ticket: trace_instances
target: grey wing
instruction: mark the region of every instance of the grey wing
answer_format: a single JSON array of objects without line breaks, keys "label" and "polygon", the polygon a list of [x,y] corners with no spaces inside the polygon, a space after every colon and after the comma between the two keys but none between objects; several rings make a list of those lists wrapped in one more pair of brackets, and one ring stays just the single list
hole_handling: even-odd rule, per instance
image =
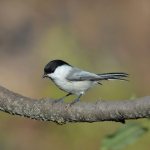
[{"label": "grey wing", "polygon": [[100,80],[100,76],[93,73],[92,73],[85,71],[82,70],[77,68],[74,68],[68,75],[67,80],[72,81],[96,81]]}]

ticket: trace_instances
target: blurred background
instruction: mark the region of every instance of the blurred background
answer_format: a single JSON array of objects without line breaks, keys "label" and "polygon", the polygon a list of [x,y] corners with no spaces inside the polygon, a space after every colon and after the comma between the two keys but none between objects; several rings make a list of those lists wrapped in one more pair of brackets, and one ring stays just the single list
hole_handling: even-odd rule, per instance
[{"label": "blurred background", "polygon": [[[139,97],[149,95],[150,83],[149,77],[150,71],[149,67],[150,61],[150,0],[134,1],[123,1],[117,0],[111,1],[105,0],[88,0],[84,1],[76,0],[42,0],[0,0],[0,73],[0,85],[23,95],[39,99],[43,97],[58,98],[64,95],[65,93],[57,89],[55,85],[48,80],[44,80],[41,78],[45,64],[54,59],[62,59],[76,66],[79,66],[85,70],[99,73],[108,72],[123,71],[130,74],[129,82],[113,81],[109,82],[105,81],[102,86],[98,86],[88,92],[82,97],[82,101],[94,101],[102,99],[113,100],[133,99]],[[15,116],[11,116],[1,112],[0,115],[0,149],[5,150],[14,150],[18,149],[23,150],[51,150],[74,150],[78,149],[95,150],[106,150],[110,148],[106,148],[108,137],[114,138],[118,133],[121,128],[123,132],[125,127],[133,123],[141,128],[139,130],[150,128],[149,120],[145,119],[130,121],[125,125],[118,123],[111,122],[91,123],[93,124],[84,123],[68,124],[60,126],[50,122],[41,122]],[[139,136],[125,144],[121,149],[130,150],[149,150],[150,145],[149,141],[150,137],[149,131],[145,130]],[[111,149],[117,150],[116,145],[120,143],[119,139],[115,144],[111,145]],[[65,101],[69,101],[75,98],[73,96]],[[123,141],[130,138],[126,136]]]}]

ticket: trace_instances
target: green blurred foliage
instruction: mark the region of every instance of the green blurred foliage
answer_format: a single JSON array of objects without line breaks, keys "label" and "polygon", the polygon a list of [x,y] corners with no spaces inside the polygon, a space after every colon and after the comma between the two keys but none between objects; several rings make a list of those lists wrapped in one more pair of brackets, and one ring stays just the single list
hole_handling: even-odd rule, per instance
[{"label": "green blurred foliage", "polygon": [[101,150],[122,150],[124,149],[129,145],[136,142],[139,138],[148,131],[148,128],[146,128],[141,125],[136,123],[137,124],[133,123],[135,124],[131,123],[133,124],[128,124],[123,127],[119,128],[117,131],[112,134],[107,136],[102,142],[102,145]]},{"label": "green blurred foliage", "polygon": [[[130,74],[129,82],[113,81],[110,82],[104,81],[102,86],[98,86],[90,90],[86,95],[82,97],[81,101],[96,101],[100,99],[112,100],[131,99],[141,96],[149,95],[150,83],[149,77],[150,71],[149,67],[150,61],[150,43],[149,45],[150,30],[149,26],[150,20],[150,2],[146,0],[140,1],[121,1],[117,0],[113,1],[93,0],[82,1],[76,0],[63,1],[59,0],[56,1],[24,0],[2,0],[0,3],[0,61],[1,75],[0,77],[1,85],[26,96],[37,98],[44,97],[58,98],[66,94],[61,91],[50,81],[41,79],[44,65],[53,59],[63,59],[75,66],[79,66],[85,70],[99,73],[117,71],[124,71]],[[103,145],[99,145],[107,135],[114,132],[118,129],[125,126],[121,124],[112,122],[106,122],[87,124],[88,123],[73,124],[69,124],[61,126],[48,122],[41,122],[18,117],[16,116],[10,116],[1,112],[0,115],[1,120],[0,127],[0,149],[7,150],[19,149],[24,150],[47,150],[51,149],[56,150],[61,149],[70,150],[83,149],[90,150],[98,149]],[[149,145],[150,133],[145,134],[135,142],[127,147],[126,150],[149,150],[150,144]],[[127,123],[137,122],[149,128],[150,128],[149,120],[145,119],[128,121]],[[65,101],[70,101],[76,97],[72,96]]]}]

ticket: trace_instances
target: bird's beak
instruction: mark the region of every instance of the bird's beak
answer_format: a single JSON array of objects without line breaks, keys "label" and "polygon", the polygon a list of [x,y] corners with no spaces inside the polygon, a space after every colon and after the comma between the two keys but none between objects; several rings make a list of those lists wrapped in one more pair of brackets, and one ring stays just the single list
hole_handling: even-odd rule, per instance
[{"label": "bird's beak", "polygon": [[45,74],[41,77],[44,78],[48,77],[47,74]]}]

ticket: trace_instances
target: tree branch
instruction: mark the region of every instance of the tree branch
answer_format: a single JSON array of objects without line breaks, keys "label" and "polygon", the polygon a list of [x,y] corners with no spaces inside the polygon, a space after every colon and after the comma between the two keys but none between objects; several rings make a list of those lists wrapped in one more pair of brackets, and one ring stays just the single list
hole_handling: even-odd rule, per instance
[{"label": "tree branch", "polygon": [[38,120],[48,121],[52,121],[57,123],[62,124],[69,122],[90,122],[109,121],[113,121],[120,122],[124,123],[126,119],[127,119],[150,118],[150,96],[139,98],[135,100],[112,101],[99,101],[95,103],[92,103],[80,102],[70,106],[66,103],[52,103],[52,100],[48,99],[43,99],[37,100],[25,97],[21,95],[8,90],[5,88],[0,86],[0,109],[1,111],[9,113],[9,114],[18,115]]}]

